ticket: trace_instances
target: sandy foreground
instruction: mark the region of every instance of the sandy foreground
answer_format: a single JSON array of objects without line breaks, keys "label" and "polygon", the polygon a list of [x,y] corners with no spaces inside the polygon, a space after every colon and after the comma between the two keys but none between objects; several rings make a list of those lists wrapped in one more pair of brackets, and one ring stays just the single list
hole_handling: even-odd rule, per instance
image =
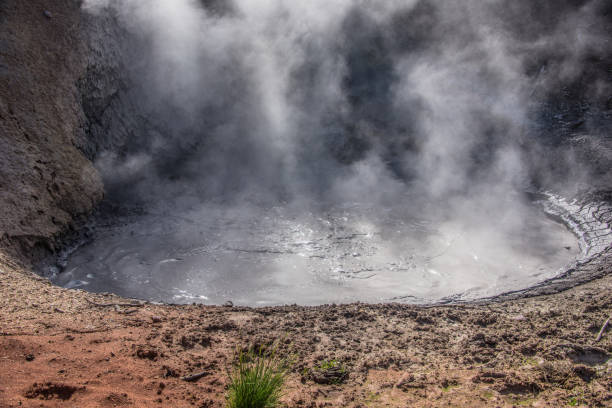
[{"label": "sandy foreground", "polygon": [[[508,407],[612,406],[612,328],[608,327],[596,342],[601,326],[612,313],[612,275],[557,294],[481,305],[440,306],[427,308],[394,304],[380,305],[355,304],[336,306],[305,307],[293,306],[255,309],[234,307],[151,305],[128,306],[132,302],[112,295],[96,295],[57,287],[3,258],[0,280],[0,407],[53,407],[57,406],[102,407],[134,406],[223,407],[228,376],[238,349],[275,345],[279,354],[294,361],[283,400],[289,407],[429,407],[433,406]],[[341,384],[319,384],[322,375],[312,375],[323,362],[338,360],[346,370],[349,377]],[[180,377],[205,372],[199,380],[188,382]]]}]

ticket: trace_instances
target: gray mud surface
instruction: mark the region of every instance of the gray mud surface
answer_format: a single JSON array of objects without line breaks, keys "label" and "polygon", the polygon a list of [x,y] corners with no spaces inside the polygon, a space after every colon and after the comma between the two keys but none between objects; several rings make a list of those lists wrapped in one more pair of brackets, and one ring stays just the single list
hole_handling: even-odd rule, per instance
[{"label": "gray mud surface", "polygon": [[525,289],[565,274],[567,270],[597,254],[606,246],[598,247],[566,219],[571,213],[555,196],[536,203],[524,203],[517,197],[507,197],[514,205],[504,206],[515,211],[491,217],[486,208],[474,208],[461,222],[438,214],[418,217],[410,206],[405,204],[384,208],[355,204],[305,211],[290,205],[264,208],[256,206],[225,207],[210,205],[177,214],[151,211],[144,215],[124,217],[98,225],[87,243],[64,255],[62,273],[55,267],[45,270],[54,283],[69,288],[79,288],[94,292],[113,292],[126,297],[171,303],[193,303],[220,304],[230,300],[237,304],[251,306],[292,304],[313,305],[330,303],[379,302],[426,303],[473,300]]}]

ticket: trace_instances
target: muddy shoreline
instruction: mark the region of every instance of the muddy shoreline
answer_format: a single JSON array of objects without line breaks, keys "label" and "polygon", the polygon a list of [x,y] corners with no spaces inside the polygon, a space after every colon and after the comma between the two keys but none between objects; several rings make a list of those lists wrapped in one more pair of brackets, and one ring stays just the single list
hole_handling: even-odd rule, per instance
[{"label": "muddy shoreline", "polygon": [[[581,198],[566,199],[549,192],[537,193],[529,193],[530,197],[541,200],[545,209],[545,215],[564,225],[579,241],[581,253],[576,260],[555,276],[528,287],[501,293],[496,295],[474,299],[462,299],[462,293],[432,302],[404,302],[400,300],[389,300],[390,303],[410,304],[428,307],[440,305],[485,304],[492,302],[500,302],[535,296],[555,294],[605,276],[612,261],[612,231],[609,226],[612,222],[612,201],[609,201],[610,192],[602,191],[596,193],[582,194]],[[61,274],[65,269],[69,256],[83,246],[92,242],[96,227],[101,224],[112,224],[117,222],[117,208],[109,212],[109,204],[104,204],[93,216],[68,236],[62,238],[59,242],[64,242],[58,250],[58,255],[51,255],[35,263],[34,271],[45,279],[51,274]],[[131,209],[130,213],[143,213],[144,209],[137,210]],[[161,302],[165,304],[175,304],[171,302]],[[365,302],[373,305],[378,302]]]},{"label": "muddy shoreline", "polygon": [[[566,205],[564,210],[558,207],[556,211],[552,208],[551,215],[559,218],[581,241],[583,255],[565,271],[557,276],[546,280],[534,286],[520,290],[501,294],[490,298],[481,299],[475,303],[497,302],[518,299],[526,297],[555,294],[606,276],[612,263],[612,232],[610,228],[612,221],[612,204],[609,200],[610,192],[599,192],[584,195],[581,199],[571,200],[573,209],[568,211]],[[567,204],[566,200],[562,198],[562,204]]]}]

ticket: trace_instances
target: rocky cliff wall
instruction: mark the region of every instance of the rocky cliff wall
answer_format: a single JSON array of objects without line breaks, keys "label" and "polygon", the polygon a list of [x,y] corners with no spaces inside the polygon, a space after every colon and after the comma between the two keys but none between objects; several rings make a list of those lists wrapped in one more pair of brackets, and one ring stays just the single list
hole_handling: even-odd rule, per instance
[{"label": "rocky cliff wall", "polygon": [[103,196],[103,185],[98,173],[80,149],[84,146],[87,132],[87,120],[81,102],[81,91],[77,85],[87,72],[89,50],[82,32],[87,21],[81,18],[80,2],[71,0],[5,0],[0,3],[0,240],[5,250],[24,259],[55,248],[60,234],[73,227],[79,218],[90,213]]}]

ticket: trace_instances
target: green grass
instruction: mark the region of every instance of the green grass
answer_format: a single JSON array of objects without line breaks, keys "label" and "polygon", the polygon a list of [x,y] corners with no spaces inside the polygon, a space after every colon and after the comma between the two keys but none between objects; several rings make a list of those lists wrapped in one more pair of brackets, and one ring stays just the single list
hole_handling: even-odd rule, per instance
[{"label": "green grass", "polygon": [[582,398],[581,398],[577,396],[570,398],[568,401],[568,405],[573,407],[575,406],[579,406],[585,404],[585,403]]},{"label": "green grass", "polygon": [[336,378],[330,378],[329,381],[330,384],[341,384],[345,379],[347,375],[346,369],[341,362],[335,359],[330,360],[326,360],[322,361],[319,365],[313,368],[313,373],[327,373],[331,371],[335,373]]},{"label": "green grass", "polygon": [[506,401],[513,405],[518,406],[532,406],[536,399],[532,397],[525,398],[515,397],[511,397],[506,399]]},{"label": "green grass", "polygon": [[535,358],[527,357],[522,359],[522,365],[534,366],[538,366],[539,365],[539,361]]},{"label": "green grass", "polygon": [[369,391],[366,395],[365,405],[370,406],[376,403],[381,400],[382,397],[380,393],[376,393]]},{"label": "green grass", "polygon": [[318,370],[322,370],[323,371],[336,368],[340,368],[341,370],[345,370],[344,369],[339,361],[335,359],[331,359],[333,360],[324,360],[317,368]]},{"label": "green grass", "polygon": [[238,357],[238,361],[234,370],[230,375],[230,383],[227,396],[227,408],[274,408],[279,406],[279,401],[282,395],[282,390],[287,372],[285,364],[277,360],[274,355],[266,356],[261,353],[257,354],[253,352],[245,353],[241,352]]}]

